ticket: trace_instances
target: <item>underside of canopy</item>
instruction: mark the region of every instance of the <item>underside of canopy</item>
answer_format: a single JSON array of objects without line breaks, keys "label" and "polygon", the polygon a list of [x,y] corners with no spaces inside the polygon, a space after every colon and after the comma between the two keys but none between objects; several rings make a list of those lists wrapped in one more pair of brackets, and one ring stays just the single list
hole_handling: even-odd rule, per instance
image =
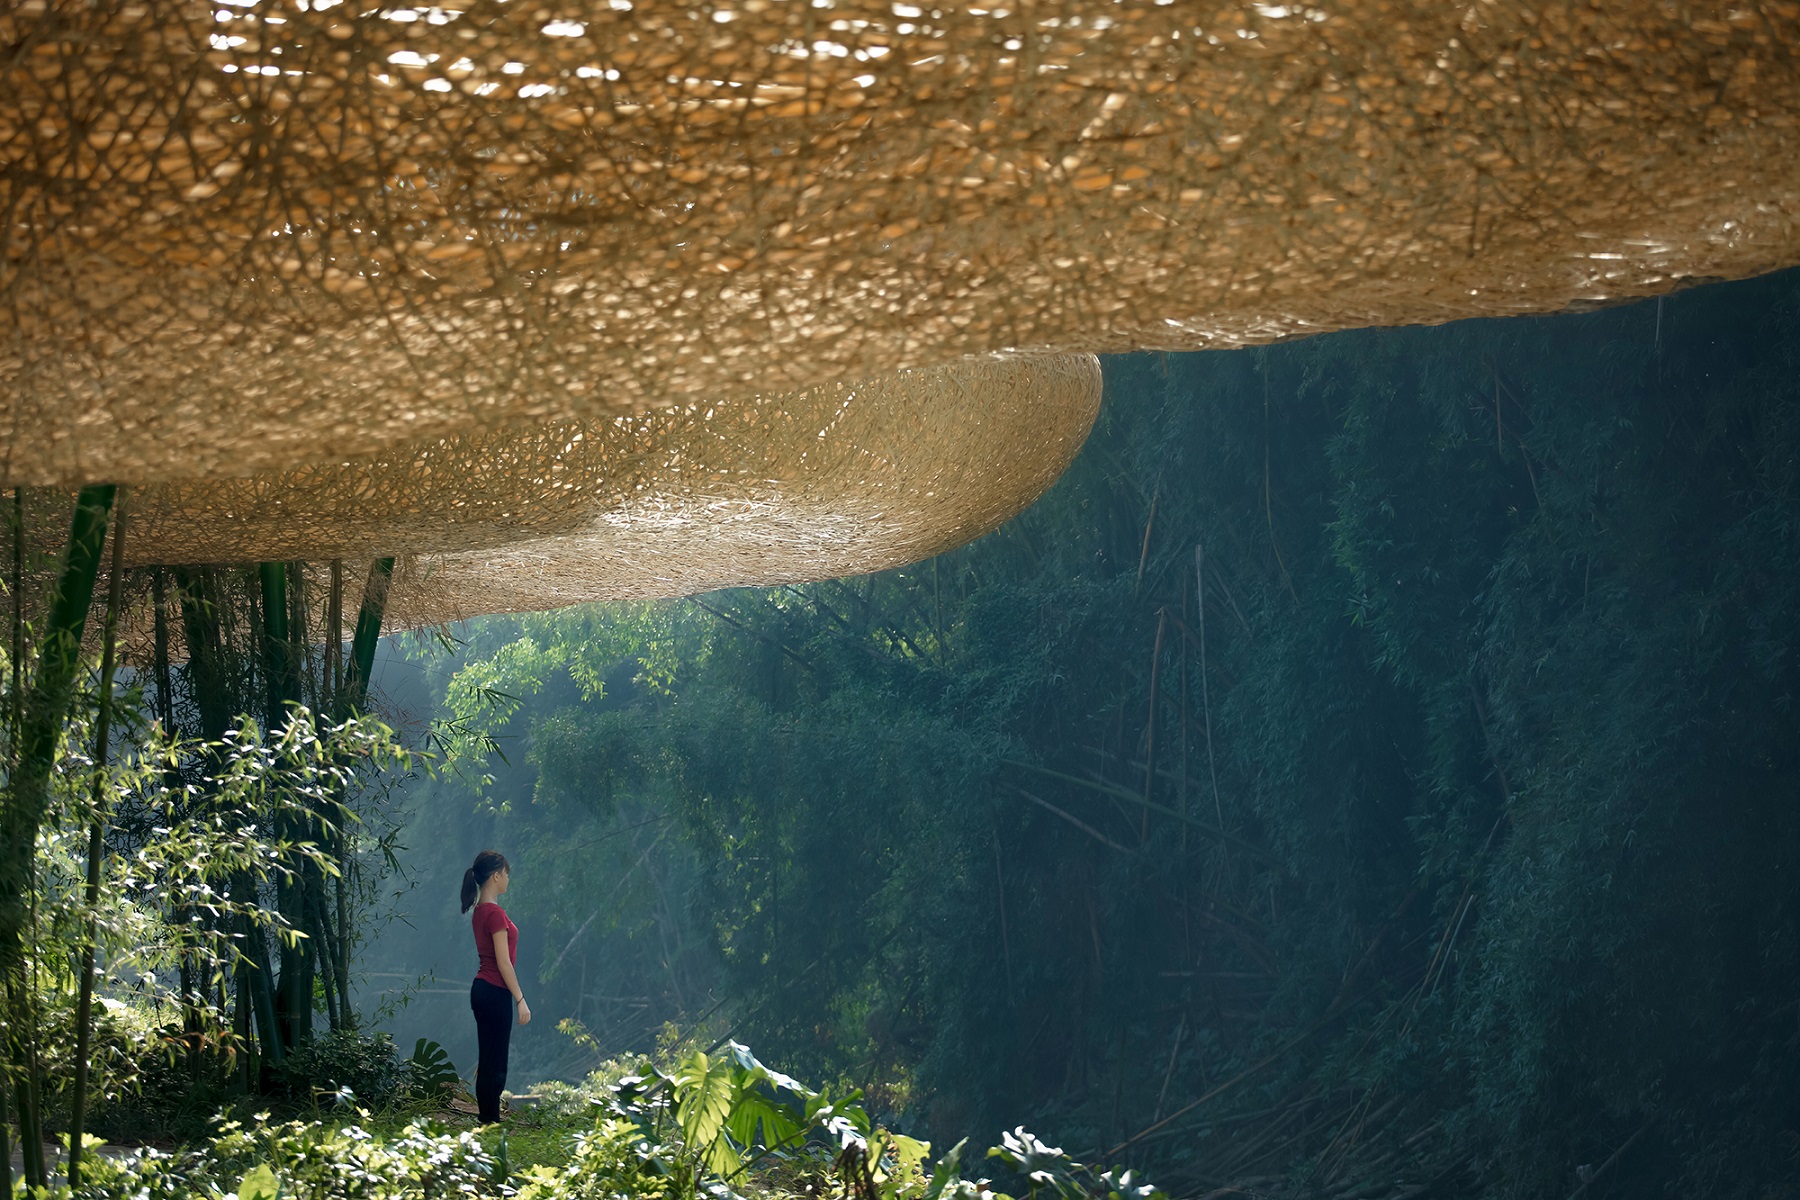
[{"label": "underside of canopy", "polygon": [[1311,5],[1050,0],[977,9],[868,0],[522,0],[361,6],[324,0],[16,0],[1,14],[0,391],[5,483],[219,479],[369,457],[429,439],[740,400],[1008,350],[1097,351],[1234,345],[1348,326],[1549,310],[1666,290],[1685,278],[1747,275],[1800,261],[1800,6],[1787,0],[1722,4],[1359,0]]},{"label": "underside of canopy", "polygon": [[811,580],[878,570],[928,557],[987,532],[1024,508],[1059,476],[1085,440],[1102,398],[1098,360],[1081,356],[994,357],[803,392],[582,423],[529,427],[413,445],[379,458],[232,481],[139,487],[128,492],[127,560],[134,565],[400,557],[389,610],[399,625],[429,624],[490,612],[547,608],[594,599],[683,595],[733,585]]}]

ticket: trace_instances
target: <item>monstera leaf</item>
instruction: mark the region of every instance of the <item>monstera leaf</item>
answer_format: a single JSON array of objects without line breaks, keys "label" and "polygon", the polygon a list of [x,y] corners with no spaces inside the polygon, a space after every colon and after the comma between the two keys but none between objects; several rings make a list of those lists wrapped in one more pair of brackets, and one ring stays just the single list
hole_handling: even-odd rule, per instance
[{"label": "monstera leaf", "polygon": [[419,1038],[408,1064],[413,1087],[421,1096],[430,1097],[439,1095],[454,1088],[459,1078],[455,1066],[442,1046],[434,1040]]},{"label": "monstera leaf", "polygon": [[677,1119],[689,1149],[701,1156],[707,1171],[717,1175],[724,1175],[736,1170],[741,1163],[739,1151],[726,1132],[740,1088],[738,1078],[740,1070],[729,1056],[712,1057],[699,1050],[680,1064],[673,1076]]}]

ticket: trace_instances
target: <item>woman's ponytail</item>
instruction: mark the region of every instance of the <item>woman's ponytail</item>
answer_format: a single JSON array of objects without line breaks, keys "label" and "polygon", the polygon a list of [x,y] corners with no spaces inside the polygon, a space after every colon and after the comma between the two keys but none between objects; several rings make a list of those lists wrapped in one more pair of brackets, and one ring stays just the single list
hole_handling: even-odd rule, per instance
[{"label": "woman's ponytail", "polygon": [[473,864],[465,873],[461,887],[461,910],[466,913],[476,902],[481,887],[494,875],[510,868],[505,857],[495,850],[484,850],[476,856]]}]

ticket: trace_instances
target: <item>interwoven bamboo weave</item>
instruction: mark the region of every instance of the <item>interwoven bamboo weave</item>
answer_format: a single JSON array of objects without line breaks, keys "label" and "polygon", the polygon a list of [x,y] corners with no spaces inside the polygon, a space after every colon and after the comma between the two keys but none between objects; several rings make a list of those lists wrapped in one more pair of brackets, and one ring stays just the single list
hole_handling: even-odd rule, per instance
[{"label": "interwoven bamboo weave", "polygon": [[142,487],[131,491],[127,557],[136,564],[344,558],[363,565],[372,557],[402,556],[388,612],[399,627],[490,612],[546,608],[592,599],[678,595],[738,584],[809,580],[876,570],[924,558],[987,532],[1026,506],[1063,471],[1087,436],[1100,402],[1099,362],[1085,356],[989,358],[798,393],[421,444],[375,460],[306,468],[264,478]]},{"label": "interwoven bamboo weave", "polygon": [[[910,373],[866,388],[817,388],[810,412],[785,405],[777,435],[761,420],[745,452],[772,469],[733,480],[719,474],[681,475],[681,488],[661,486],[563,536],[539,538],[490,550],[440,554],[402,560],[390,602],[390,619],[398,626],[420,626],[489,612],[549,609],[591,599],[680,596],[726,586],[804,581],[859,574],[918,561],[984,534],[1026,507],[1061,474],[1087,437],[1100,403],[1100,364],[1089,355],[1030,360],[1011,359]],[[686,457],[697,438],[680,434],[666,443]],[[783,464],[762,448],[770,443],[798,452]],[[720,448],[743,444],[726,434]]]},{"label": "interwoven bamboo weave", "polygon": [[532,420],[546,425],[860,379],[991,351],[1208,347],[1348,326],[1535,311],[1665,289],[1684,276],[1742,276],[1800,260],[1800,4],[1443,0],[1156,4],[1142,0],[999,0],[984,8],[895,0],[452,0],[440,7],[373,0],[10,0],[0,19],[0,418],[9,430],[4,483],[240,477]]}]

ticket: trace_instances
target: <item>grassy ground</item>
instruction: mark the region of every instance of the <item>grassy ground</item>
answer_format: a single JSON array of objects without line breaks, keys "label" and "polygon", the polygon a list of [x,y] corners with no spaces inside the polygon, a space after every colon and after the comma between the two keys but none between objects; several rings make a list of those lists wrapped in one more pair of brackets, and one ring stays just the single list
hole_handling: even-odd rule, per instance
[{"label": "grassy ground", "polygon": [[[576,1135],[592,1127],[594,1121],[584,1099],[546,1102],[530,1098],[512,1104],[499,1125],[479,1126],[472,1116],[434,1104],[409,1104],[362,1115],[344,1115],[345,1123],[356,1123],[376,1137],[391,1137],[422,1116],[455,1133],[473,1128],[486,1151],[499,1157],[503,1138],[508,1162],[515,1171],[538,1165],[560,1167],[569,1163]],[[332,1114],[319,1114],[329,1120]]]},{"label": "grassy ground", "polygon": [[247,1125],[294,1120],[320,1121],[335,1126],[359,1126],[378,1138],[391,1137],[422,1118],[451,1133],[473,1130],[488,1152],[498,1154],[503,1136],[509,1162],[519,1169],[537,1165],[560,1167],[569,1161],[575,1135],[593,1126],[587,1098],[569,1087],[549,1098],[525,1097],[512,1102],[500,1125],[481,1127],[474,1116],[440,1102],[410,1101],[370,1109],[272,1096],[246,1096],[234,1086],[196,1087],[185,1095],[150,1108],[134,1097],[102,1109],[88,1130],[112,1145],[146,1145],[169,1151],[202,1145],[213,1137],[221,1119]]},{"label": "grassy ground", "polygon": [[574,1135],[592,1126],[592,1117],[559,1111],[552,1106],[534,1105],[527,1107],[515,1107],[508,1118],[498,1127],[487,1127],[479,1135],[488,1151],[498,1156],[502,1137],[506,1144],[507,1158],[513,1169],[520,1170],[537,1165],[563,1167],[571,1158]]}]

